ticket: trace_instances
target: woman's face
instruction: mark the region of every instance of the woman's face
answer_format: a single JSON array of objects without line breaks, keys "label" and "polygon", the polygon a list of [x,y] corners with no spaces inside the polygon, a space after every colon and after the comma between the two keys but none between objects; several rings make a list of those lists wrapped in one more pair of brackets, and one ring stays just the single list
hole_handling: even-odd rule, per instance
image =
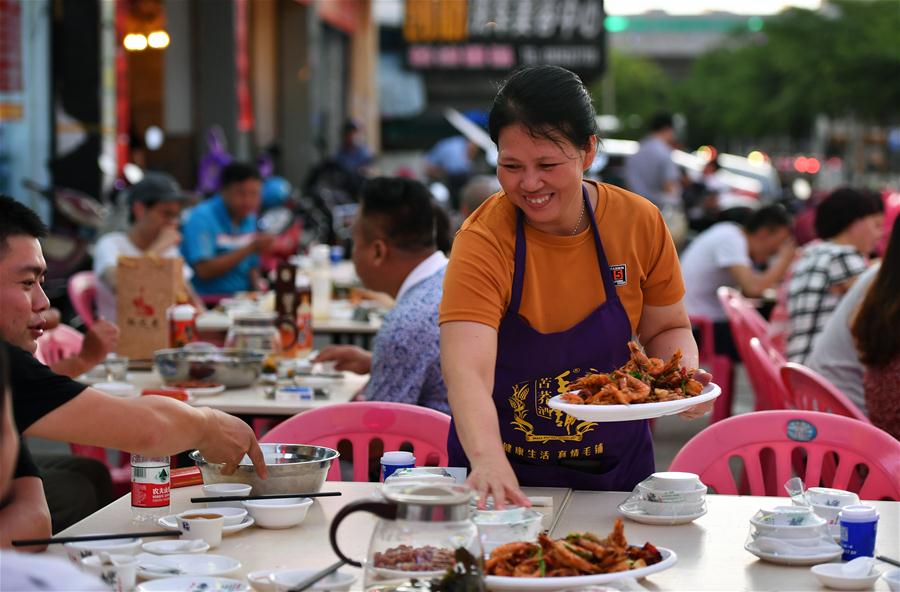
[{"label": "woman's face", "polygon": [[558,143],[544,137],[533,137],[522,124],[514,124],[501,129],[498,139],[498,179],[503,189],[513,203],[523,211],[529,223],[540,230],[555,234],[566,235],[571,234],[581,214],[582,194],[581,189],[582,173],[592,162],[596,153],[596,138],[592,138],[589,147],[576,147],[561,136]]}]

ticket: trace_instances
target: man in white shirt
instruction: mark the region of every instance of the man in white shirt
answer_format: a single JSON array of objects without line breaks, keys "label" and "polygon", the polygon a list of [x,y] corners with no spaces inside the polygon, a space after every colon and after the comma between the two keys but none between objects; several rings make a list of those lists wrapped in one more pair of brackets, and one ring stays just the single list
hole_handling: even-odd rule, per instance
[{"label": "man in white shirt", "polygon": [[[180,258],[179,245],[182,239],[178,229],[181,213],[187,199],[175,179],[166,173],[151,172],[146,174],[142,180],[130,189],[129,196],[133,224],[127,232],[112,232],[101,237],[95,249],[93,270],[97,278],[97,303],[98,315],[102,318],[114,322],[116,315],[116,273],[118,257],[154,255],[161,258]],[[183,268],[185,292],[199,308],[203,304],[190,287],[190,280],[193,275],[191,268],[184,264]]]},{"label": "man in white shirt", "polygon": [[[720,286],[738,287],[747,297],[760,297],[764,291],[780,281],[793,259],[796,246],[791,236],[792,217],[782,206],[772,205],[760,209],[753,213],[743,226],[732,222],[720,222],[698,235],[680,257],[686,291],[685,304],[689,315],[707,317],[713,321],[715,330],[716,351],[738,359],[725,313],[715,293]],[[769,263],[774,255],[775,258],[764,272],[755,271],[754,266]]]},{"label": "man in white shirt", "polygon": [[427,187],[411,179],[382,177],[366,181],[361,192],[361,206],[354,225],[352,258],[358,275],[366,288],[389,294],[396,302],[376,335],[371,353],[355,346],[331,346],[323,349],[316,362],[334,361],[337,369],[371,375],[362,397],[367,400],[399,402],[429,407],[445,413],[449,412],[446,389],[440,369],[440,336],[437,321],[447,257],[436,246],[435,206]]}]

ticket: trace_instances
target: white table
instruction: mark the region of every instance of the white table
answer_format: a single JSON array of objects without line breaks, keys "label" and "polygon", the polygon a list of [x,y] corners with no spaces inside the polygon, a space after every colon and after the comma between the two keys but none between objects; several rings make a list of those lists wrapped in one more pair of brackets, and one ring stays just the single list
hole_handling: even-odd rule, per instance
[{"label": "white table", "polygon": [[[266,392],[271,386],[258,384],[243,388],[227,389],[218,395],[196,397],[191,401],[191,405],[208,407],[237,415],[272,415],[289,416],[316,408],[347,402],[364,386],[368,379],[368,375],[358,375],[344,372],[344,379],[305,379],[301,376],[297,380],[298,385],[307,385],[323,388],[329,392],[328,398],[305,401],[278,401],[267,397]],[[163,381],[155,371],[130,371],[129,381],[139,390],[158,388],[163,385]]]},{"label": "white table", "polygon": [[[351,502],[371,496],[381,487],[379,483],[327,482],[322,491],[342,491],[342,497],[317,498],[303,523],[296,527],[282,530],[266,530],[255,526],[224,537],[220,546],[211,552],[237,558],[242,564],[240,571],[228,577],[244,578],[248,572],[260,570],[293,569],[322,569],[337,560],[329,544],[328,532],[332,519],[340,509]],[[158,529],[151,526],[130,524],[131,513],[129,496],[124,496],[115,502],[60,533],[63,536],[103,532],[133,532]],[[375,520],[373,516],[360,512],[348,517],[340,526],[338,542],[345,554],[354,559],[364,559]],[[172,489],[172,514],[199,506],[190,503],[189,497],[203,495],[201,486]],[[558,512],[570,492],[566,488],[525,488],[527,495],[551,496],[554,501],[553,508]],[[362,582],[361,570],[347,566],[341,569],[357,574],[358,578],[352,590],[361,590]],[[52,545],[49,552],[65,555],[61,545]]]},{"label": "white table", "polygon": [[[749,533],[749,519],[758,509],[790,504],[786,498],[744,496],[710,495],[707,499],[708,513],[691,524],[679,526],[648,526],[624,519],[626,539],[632,544],[641,545],[647,541],[655,545],[673,549],[679,557],[675,567],[651,576],[641,583],[651,590],[747,590],[761,591],[824,589],[807,566],[785,566],[768,563],[758,559],[743,548]],[[552,533],[553,537],[562,537],[570,532],[587,530],[605,536],[611,529],[618,515],[616,508],[629,494],[620,492],[595,492],[573,491]],[[895,558],[900,557],[900,502],[867,502],[876,505],[880,514],[877,542],[877,554]],[[887,585],[879,578],[875,590],[888,590]],[[880,563],[877,568],[884,573],[893,567]]]}]

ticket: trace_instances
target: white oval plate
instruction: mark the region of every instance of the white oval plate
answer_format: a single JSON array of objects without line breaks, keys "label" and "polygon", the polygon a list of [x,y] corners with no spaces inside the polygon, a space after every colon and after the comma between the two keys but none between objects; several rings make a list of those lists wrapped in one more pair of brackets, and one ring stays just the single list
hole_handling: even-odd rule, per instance
[{"label": "white oval plate", "polygon": [[143,553],[137,556],[138,569],[136,574],[145,579],[170,578],[173,574],[142,567],[142,563],[170,567],[181,571],[180,576],[216,576],[229,574],[241,568],[241,563],[236,559],[222,555],[202,554],[176,554],[161,556]]},{"label": "white oval plate", "polygon": [[760,550],[754,541],[750,541],[743,546],[748,552],[765,561],[785,565],[813,565],[828,562],[840,556],[843,551],[841,547],[837,546],[836,550],[812,555],[789,555],[769,553]]},{"label": "white oval plate", "polygon": [[629,405],[582,405],[560,402],[561,395],[554,396],[547,403],[549,407],[560,410],[571,416],[583,421],[600,422],[612,422],[648,419],[677,414],[695,405],[713,400],[721,394],[720,386],[710,382],[697,396],[679,400],[654,403],[640,403]]},{"label": "white oval plate", "polygon": [[[285,584],[295,581],[299,581],[314,574],[318,570],[308,569],[287,569],[285,570],[261,570],[248,573],[246,577],[248,581],[254,589],[260,592],[276,592],[279,588],[276,579],[280,579]],[[312,591],[325,589],[330,590],[347,590],[357,580],[356,576],[346,571],[340,570],[327,576],[311,587]]]},{"label": "white oval plate", "polygon": [[612,573],[580,576],[558,577],[532,578],[493,576],[486,576],[485,581],[488,589],[492,591],[524,591],[528,590],[548,592],[569,589],[576,589],[587,586],[607,583],[626,578],[640,578],[671,568],[677,561],[677,555],[670,549],[662,547],[657,547],[663,558],[661,562],[642,568]]},{"label": "white oval plate", "polygon": [[[196,539],[190,540],[174,539],[176,540],[159,540],[147,542],[142,545],[142,549],[147,552],[159,555],[183,554],[188,553],[203,553],[210,549],[209,544],[204,541]],[[189,543],[199,543],[199,544],[188,546]]]},{"label": "white oval plate", "polygon": [[201,577],[179,576],[180,577],[163,578],[145,582],[137,586],[136,592],[196,592],[200,591],[209,592],[250,592],[251,588],[245,582],[233,579],[216,577]]},{"label": "white oval plate", "polygon": [[[223,534],[231,534],[245,529],[255,524],[255,520],[249,515],[242,522],[236,525],[224,526],[223,529]],[[164,529],[172,531],[180,530],[176,515],[170,515],[158,519],[157,523]]]},{"label": "white oval plate", "polygon": [[707,512],[707,507],[704,501],[699,512],[687,515],[675,516],[651,515],[642,510],[637,502],[630,502],[626,501],[618,506],[619,513],[635,522],[651,525],[677,525],[690,523],[706,514]]},{"label": "white oval plate", "polygon": [[202,397],[215,395],[221,393],[225,390],[225,386],[220,384],[220,385],[209,387],[186,388],[182,390],[184,390],[193,397]]}]

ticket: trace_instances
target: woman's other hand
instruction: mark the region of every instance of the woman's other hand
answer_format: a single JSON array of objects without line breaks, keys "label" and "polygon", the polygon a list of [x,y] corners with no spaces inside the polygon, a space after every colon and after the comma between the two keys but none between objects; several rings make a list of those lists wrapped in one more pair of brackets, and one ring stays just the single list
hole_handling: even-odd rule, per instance
[{"label": "woman's other hand", "polygon": [[478,509],[485,509],[488,495],[493,497],[495,509],[504,509],[507,503],[518,506],[530,507],[530,502],[526,496],[519,487],[517,478],[506,458],[498,457],[497,459],[485,460],[474,466],[467,480],[467,484],[478,494]]},{"label": "woman's other hand", "polygon": [[[712,411],[714,406],[715,400],[711,400],[688,408],[679,414],[682,418],[690,420],[696,419],[705,415]],[[704,387],[709,384],[712,378],[711,374],[702,369],[698,369],[694,374],[694,379],[701,383]]]}]

